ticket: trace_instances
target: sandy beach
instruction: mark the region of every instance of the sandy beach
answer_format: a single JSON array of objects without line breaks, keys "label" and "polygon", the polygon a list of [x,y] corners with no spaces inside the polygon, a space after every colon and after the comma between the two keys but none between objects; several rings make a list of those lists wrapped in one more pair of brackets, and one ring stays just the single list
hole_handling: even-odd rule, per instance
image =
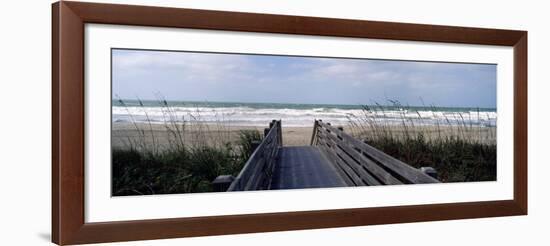
[{"label": "sandy beach", "polygon": [[[235,143],[238,139],[240,130],[258,130],[262,135],[265,129],[261,127],[243,126],[229,126],[207,125],[192,125],[186,126],[184,138],[187,144],[195,143],[198,141],[208,141],[208,143],[221,142],[226,142]],[[136,125],[127,123],[113,123],[112,128],[112,146],[122,148],[127,147],[129,141],[140,141],[140,135],[136,128]],[[164,124],[153,124],[151,125],[140,123],[137,127],[144,131],[144,139],[149,145],[154,142],[160,146],[167,147],[170,143],[171,134]],[[283,144],[286,146],[292,146],[309,145],[311,140],[312,132],[312,127],[283,127]]]},{"label": "sandy beach", "polygon": [[[148,144],[155,144],[164,148],[170,145],[173,134],[164,124],[151,124],[139,123],[135,124],[125,123],[113,123],[112,128],[112,147],[124,148],[128,147],[130,142],[142,141]],[[228,126],[212,124],[197,124],[193,125],[186,125],[184,133],[182,137],[187,145],[192,145],[201,142],[201,143],[214,144],[236,143],[239,137],[239,132],[245,130],[257,130],[262,136],[265,129],[261,127],[245,126],[238,126],[232,125]],[[394,136],[402,136],[407,132],[412,136],[416,136],[420,130],[426,139],[435,139],[440,137],[453,136],[469,139],[484,143],[496,143],[496,128],[487,128],[461,129],[456,126],[417,126],[406,130],[401,126],[386,127],[386,131],[390,131]],[[283,126],[283,142],[284,146],[298,146],[309,145],[311,140],[313,127],[287,127]],[[344,131],[353,135],[364,139],[376,135],[369,132],[372,128],[352,128],[350,125],[344,126]],[[144,132],[141,134],[136,130],[136,126]]]}]

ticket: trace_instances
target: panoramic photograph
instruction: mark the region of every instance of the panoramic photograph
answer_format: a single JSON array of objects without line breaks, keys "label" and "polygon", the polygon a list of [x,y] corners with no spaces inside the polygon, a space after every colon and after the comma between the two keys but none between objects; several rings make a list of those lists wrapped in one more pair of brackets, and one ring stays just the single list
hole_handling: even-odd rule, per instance
[{"label": "panoramic photograph", "polygon": [[496,181],[497,165],[497,110],[496,106],[497,68],[496,64],[486,64],[296,56],[126,49],[111,49],[112,96],[111,137],[111,196],[120,196],[321,188]]}]

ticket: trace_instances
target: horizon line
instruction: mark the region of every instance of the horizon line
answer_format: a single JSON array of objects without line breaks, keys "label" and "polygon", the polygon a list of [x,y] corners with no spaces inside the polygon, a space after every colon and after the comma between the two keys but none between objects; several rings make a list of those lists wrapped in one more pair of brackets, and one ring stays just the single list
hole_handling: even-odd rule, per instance
[{"label": "horizon line", "polygon": [[[415,105],[405,104],[397,105],[381,104],[377,105],[378,102],[373,102],[373,104],[363,104],[359,103],[355,104],[329,103],[306,103],[284,102],[254,102],[232,101],[226,101],[204,100],[190,100],[170,99],[166,99],[167,102],[181,102],[204,103],[230,103],[253,104],[277,104],[281,105],[285,104],[304,105],[315,105],[338,106],[373,106],[394,107],[398,107],[400,106],[404,108],[410,107],[419,108],[467,108],[471,109],[475,108],[482,109],[497,109],[497,107],[490,107],[468,106],[448,106],[426,105]],[[139,98],[133,99],[127,99],[123,98],[119,99],[112,98],[112,101],[120,101],[118,100],[127,101],[155,101],[159,102],[162,100],[156,99],[143,99]],[[398,102],[400,101],[394,100]]]}]

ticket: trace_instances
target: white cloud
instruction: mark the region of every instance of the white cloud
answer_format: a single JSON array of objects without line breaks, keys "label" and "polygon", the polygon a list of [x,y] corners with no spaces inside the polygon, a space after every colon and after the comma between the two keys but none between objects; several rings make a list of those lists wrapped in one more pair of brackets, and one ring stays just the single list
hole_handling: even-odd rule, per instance
[{"label": "white cloud", "polygon": [[303,102],[314,103],[319,102],[362,103],[373,99],[379,101],[385,98],[395,98],[415,104],[420,96],[428,103],[435,103],[439,105],[467,103],[478,106],[494,104],[496,89],[495,67],[461,64],[349,59],[315,58],[250,55],[236,55],[184,52],[163,52],[115,50],[113,57],[114,66],[113,75],[113,91],[127,96],[137,95],[144,97],[158,91],[172,98],[198,98],[198,100],[227,100],[234,101],[247,100],[281,102]]},{"label": "white cloud", "polygon": [[156,73],[176,70],[180,76],[179,78],[174,78],[174,80],[199,80],[203,82],[214,82],[223,81],[229,79],[250,79],[249,71],[252,70],[254,65],[249,62],[249,60],[242,56],[234,56],[221,54],[201,53],[173,52],[149,52],[121,50],[114,50],[113,63],[116,67],[115,70],[119,69],[126,72],[141,73],[155,72]]}]

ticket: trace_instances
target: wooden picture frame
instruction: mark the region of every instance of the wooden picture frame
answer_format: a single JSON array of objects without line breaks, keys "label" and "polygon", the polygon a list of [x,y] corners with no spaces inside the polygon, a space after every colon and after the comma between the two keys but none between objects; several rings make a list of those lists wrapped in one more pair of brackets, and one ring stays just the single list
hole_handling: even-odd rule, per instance
[{"label": "wooden picture frame", "polygon": [[[323,228],[443,220],[520,215],[527,215],[527,31],[520,31],[428,25],[277,15],[170,8],[72,2],[62,1],[53,4],[52,9],[52,241],[60,245],[184,237]],[[514,49],[514,185],[513,200],[364,208],[219,216],[92,223],[86,223],[84,217],[84,134],[85,130],[84,79],[84,23],[92,23],[218,30],[362,38],[508,46]]]}]

